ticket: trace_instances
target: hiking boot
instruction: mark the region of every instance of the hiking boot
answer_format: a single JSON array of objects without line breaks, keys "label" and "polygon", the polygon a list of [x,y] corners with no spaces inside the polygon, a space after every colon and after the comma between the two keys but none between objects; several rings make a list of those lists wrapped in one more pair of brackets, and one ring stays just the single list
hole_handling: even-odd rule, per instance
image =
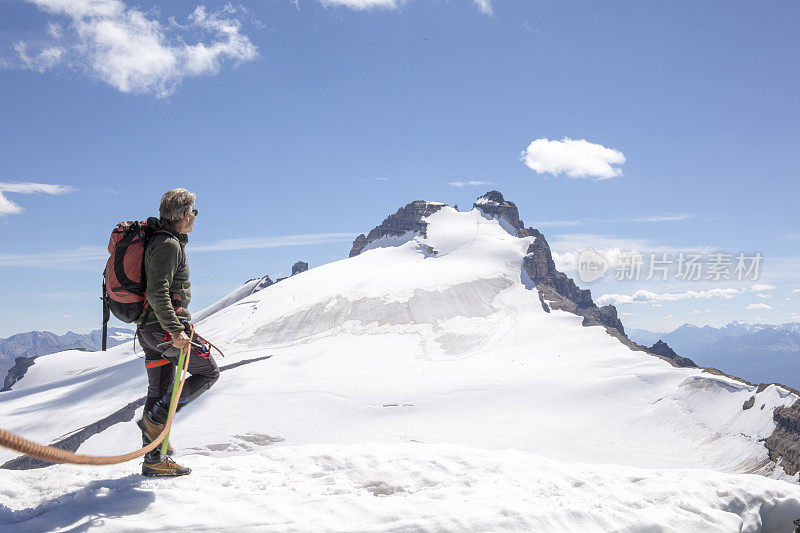
[{"label": "hiking boot", "polygon": [[163,457],[159,462],[152,462],[144,461],[142,468],[142,475],[150,477],[174,477],[191,474],[191,469],[186,467],[181,466],[168,457]]},{"label": "hiking boot", "polygon": [[[137,421],[137,425],[142,431],[145,444],[149,444],[160,435],[164,428],[164,424],[160,424],[154,421],[150,413],[144,413],[142,418]],[[169,456],[173,455],[174,450],[168,442],[167,455]]]}]

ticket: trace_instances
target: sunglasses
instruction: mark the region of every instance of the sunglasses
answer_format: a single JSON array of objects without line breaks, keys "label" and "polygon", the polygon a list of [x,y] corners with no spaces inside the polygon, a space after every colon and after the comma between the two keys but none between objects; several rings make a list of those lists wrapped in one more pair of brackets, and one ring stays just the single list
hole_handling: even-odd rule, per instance
[{"label": "sunglasses", "polygon": [[199,210],[195,208],[189,211],[190,212],[195,216],[197,216],[199,214]]}]

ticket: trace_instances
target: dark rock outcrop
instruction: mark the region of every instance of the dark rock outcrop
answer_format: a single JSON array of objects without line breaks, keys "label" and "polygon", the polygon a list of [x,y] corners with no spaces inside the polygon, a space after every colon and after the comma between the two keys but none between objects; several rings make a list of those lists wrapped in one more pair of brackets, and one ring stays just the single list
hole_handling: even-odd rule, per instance
[{"label": "dark rock outcrop", "polygon": [[292,267],[292,276],[307,271],[309,267],[308,263],[301,261],[297,261]]},{"label": "dark rock outcrop", "polygon": [[777,424],[776,428],[764,443],[769,452],[770,459],[776,461],[781,460],[780,464],[789,475],[795,475],[800,469],[800,402],[795,402],[791,407],[777,407],[773,413],[773,419]]},{"label": "dark rock outcrop", "polygon": [[[743,403],[743,410],[747,410],[753,407],[755,403],[756,398],[753,394],[748,400]],[[763,406],[762,404],[762,408],[763,410]]]},{"label": "dark rock outcrop", "polygon": [[30,367],[34,364],[35,360],[38,356],[31,357],[19,357],[15,359],[15,364],[9,370],[4,381],[3,387],[0,391],[1,392],[9,391],[14,384],[22,378]]},{"label": "dark rock outcrop", "polygon": [[[492,218],[503,219],[512,227],[516,230],[519,237],[535,236],[542,235],[537,231],[532,228],[526,229],[523,222],[519,217],[519,212],[515,203],[504,199],[503,195],[498,191],[492,190],[478,198],[473,207],[478,208],[484,215]],[[529,231],[534,231],[536,235],[529,233]]]},{"label": "dark rock outcrop", "polygon": [[676,362],[678,367],[698,367],[691,359],[680,356],[666,343],[660,340],[651,347],[647,349],[648,352],[668,358]]},{"label": "dark rock outcrop", "polygon": [[368,244],[384,237],[401,237],[410,232],[415,232],[426,237],[427,224],[421,218],[431,215],[447,205],[447,204],[417,200],[401,208],[394,214],[386,218],[381,224],[370,231],[368,235],[359,235],[354,241],[349,257],[358,256]]}]

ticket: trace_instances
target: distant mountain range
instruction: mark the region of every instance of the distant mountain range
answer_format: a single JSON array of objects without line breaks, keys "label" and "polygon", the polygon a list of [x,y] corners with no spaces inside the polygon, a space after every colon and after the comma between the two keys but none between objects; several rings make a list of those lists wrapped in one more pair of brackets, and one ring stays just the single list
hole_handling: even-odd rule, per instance
[{"label": "distant mountain range", "polygon": [[768,382],[780,382],[800,390],[800,323],[786,323],[778,325],[760,324],[750,324],[735,320],[721,328],[706,326],[700,327],[687,323],[670,332],[659,333],[641,329],[626,328],[628,336],[635,342],[649,346],[661,339],[680,355],[691,358],[699,365],[719,368],[755,383]]},{"label": "distant mountain range", "polygon": [[[16,334],[4,339],[0,339],[0,388],[4,385],[4,379],[9,371],[14,367],[17,358],[25,358],[28,368],[33,359],[40,356],[67,350],[99,351],[101,347],[101,331],[97,329],[87,334],[81,334],[69,332],[63,335],[58,335],[48,331],[34,331]],[[107,344],[109,348],[131,340],[134,335],[134,330],[114,327],[109,327]],[[13,380],[8,380],[13,384]]]}]

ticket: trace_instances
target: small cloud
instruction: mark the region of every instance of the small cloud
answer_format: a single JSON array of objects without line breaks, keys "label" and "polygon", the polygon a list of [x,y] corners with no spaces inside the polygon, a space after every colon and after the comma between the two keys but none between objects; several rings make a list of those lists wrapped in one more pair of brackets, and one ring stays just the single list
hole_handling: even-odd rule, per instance
[{"label": "small cloud", "polygon": [[657,293],[645,290],[637,290],[633,295],[619,294],[605,294],[596,299],[596,303],[599,305],[611,304],[616,305],[628,303],[675,301],[687,299],[729,299],[745,291],[744,290],[731,288],[723,289],[712,289],[701,291],[690,290],[678,293]]},{"label": "small cloud", "polygon": [[63,60],[66,50],[59,46],[47,46],[33,54],[29,54],[28,49],[28,44],[23,42],[16,42],[14,47],[24,67],[42,73],[60,64]]},{"label": "small cloud", "polygon": [[772,297],[772,295],[771,294],[759,293],[756,296],[759,298],[763,299],[767,299]]},{"label": "small cloud", "polygon": [[792,288],[791,293],[800,293],[800,289],[793,289]]},{"label": "small cloud", "polygon": [[362,179],[358,181],[361,183],[376,182],[386,182],[390,181],[386,178],[382,177],[377,177],[375,178]]},{"label": "small cloud", "polygon": [[655,215],[639,217],[634,217],[627,220],[634,222],[660,222],[679,221],[688,219],[693,217],[696,215],[686,214],[667,214],[663,215]]},{"label": "small cloud", "polygon": [[452,187],[460,188],[470,186],[470,187],[477,186],[495,186],[499,185],[499,183],[488,181],[451,181],[446,184]]},{"label": "small cloud", "polygon": [[69,319],[72,318],[70,315],[66,314],[62,314],[61,317],[65,319]]},{"label": "small cloud", "polygon": [[788,239],[797,240],[795,239],[800,239],[800,233],[792,233],[790,234],[785,234],[781,236],[781,238]]},{"label": "small cloud", "polygon": [[490,0],[473,0],[478,9],[482,14],[487,15],[493,15],[493,7]]},{"label": "small cloud", "polygon": [[72,186],[36,183],[18,183],[0,182],[0,217],[11,214],[20,214],[24,212],[24,208],[13,202],[6,197],[4,193],[21,194],[42,194],[57,195],[69,193],[75,190]]},{"label": "small cloud", "polygon": [[560,221],[541,221],[533,223],[534,227],[556,227],[577,226],[582,224],[582,221],[578,220],[562,220]]},{"label": "small cloud", "polygon": [[762,303],[757,303],[759,304],[750,304],[746,306],[746,310],[767,310],[772,309],[772,307],[766,304]]},{"label": "small cloud", "polygon": [[754,284],[751,286],[751,290],[755,292],[758,291],[762,291],[760,292],[774,290],[778,287],[768,284]]},{"label": "small cloud", "polygon": [[365,11],[375,9],[397,9],[402,0],[320,0],[321,4],[327,7],[344,7],[359,11]]},{"label": "small cloud", "polygon": [[591,178],[597,180],[608,179],[622,175],[622,170],[613,166],[625,163],[626,159],[622,152],[594,143],[582,139],[574,140],[566,137],[560,141],[541,138],[533,141],[521,154],[521,160],[531,169],[540,174],[548,173],[554,176],[565,175],[571,178]]}]

